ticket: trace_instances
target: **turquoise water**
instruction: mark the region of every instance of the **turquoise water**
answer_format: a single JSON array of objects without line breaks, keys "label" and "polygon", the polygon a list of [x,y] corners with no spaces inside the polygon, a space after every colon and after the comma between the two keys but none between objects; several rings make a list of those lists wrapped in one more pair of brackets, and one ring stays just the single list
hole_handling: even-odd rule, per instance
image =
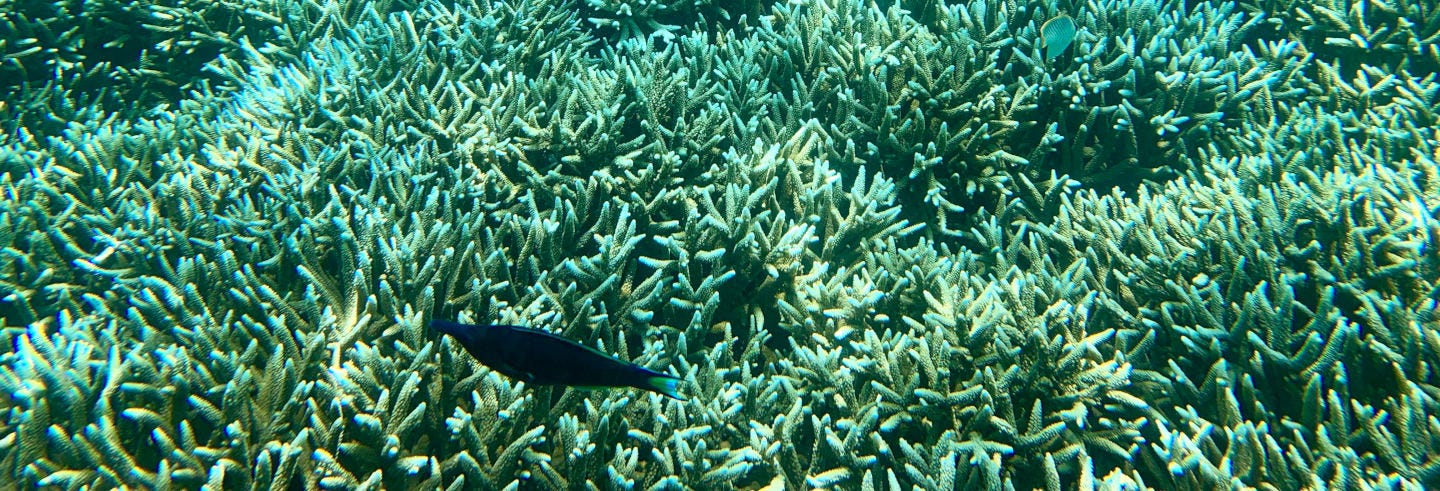
[{"label": "turquoise water", "polygon": [[[0,475],[16,476],[0,488],[93,489],[1426,489],[1440,487],[1440,252],[1439,5],[1437,1],[846,1],[402,0],[68,1],[0,0],[0,367]],[[427,325],[430,319],[536,327],[678,379],[681,401],[643,390],[524,384],[487,367]]]}]

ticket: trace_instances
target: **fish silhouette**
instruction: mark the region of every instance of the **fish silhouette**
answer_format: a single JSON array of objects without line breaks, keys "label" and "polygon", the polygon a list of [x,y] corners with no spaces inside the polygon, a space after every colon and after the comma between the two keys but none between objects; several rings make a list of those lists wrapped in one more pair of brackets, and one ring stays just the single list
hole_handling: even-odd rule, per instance
[{"label": "fish silhouette", "polygon": [[536,385],[560,385],[582,387],[632,387],[659,393],[677,400],[685,400],[677,393],[679,378],[613,358],[597,350],[541,330],[509,325],[471,325],[433,319],[430,323],[431,328],[454,338],[480,363],[513,379]]}]

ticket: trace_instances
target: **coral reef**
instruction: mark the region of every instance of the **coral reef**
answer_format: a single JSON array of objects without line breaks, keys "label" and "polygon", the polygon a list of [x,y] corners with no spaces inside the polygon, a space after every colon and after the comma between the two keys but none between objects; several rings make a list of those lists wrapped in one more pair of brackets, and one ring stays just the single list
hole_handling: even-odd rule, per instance
[{"label": "coral reef", "polygon": [[[1435,488],[1440,481],[1440,190],[1435,3],[1127,0],[989,1],[604,2],[567,0],[112,2],[0,0],[0,129],[0,391],[0,469],[26,487],[185,489],[1000,489]],[[424,324],[433,318],[535,325],[681,379],[682,402],[639,391],[528,387],[484,368]],[[1074,18],[1074,42],[1052,59],[1040,44],[1041,25],[1060,14]]]}]

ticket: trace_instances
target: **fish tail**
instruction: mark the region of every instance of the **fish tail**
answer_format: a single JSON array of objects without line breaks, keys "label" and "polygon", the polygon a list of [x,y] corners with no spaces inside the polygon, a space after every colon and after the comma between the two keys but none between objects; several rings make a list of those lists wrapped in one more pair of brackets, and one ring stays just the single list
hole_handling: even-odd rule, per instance
[{"label": "fish tail", "polygon": [[642,384],[641,388],[652,391],[657,392],[679,401],[687,400],[678,394],[678,386],[681,379],[665,374],[653,374],[646,378]]}]

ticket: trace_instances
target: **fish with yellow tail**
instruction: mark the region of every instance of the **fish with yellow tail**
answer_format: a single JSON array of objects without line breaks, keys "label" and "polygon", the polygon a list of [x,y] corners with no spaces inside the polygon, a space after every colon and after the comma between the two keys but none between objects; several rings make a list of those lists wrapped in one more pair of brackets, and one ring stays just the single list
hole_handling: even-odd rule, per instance
[{"label": "fish with yellow tail", "polygon": [[432,319],[430,327],[453,338],[480,363],[510,378],[535,385],[560,385],[582,387],[632,387],[659,393],[677,400],[684,401],[678,392],[679,378],[616,359],[592,348],[538,329],[506,325],[472,325]]}]

